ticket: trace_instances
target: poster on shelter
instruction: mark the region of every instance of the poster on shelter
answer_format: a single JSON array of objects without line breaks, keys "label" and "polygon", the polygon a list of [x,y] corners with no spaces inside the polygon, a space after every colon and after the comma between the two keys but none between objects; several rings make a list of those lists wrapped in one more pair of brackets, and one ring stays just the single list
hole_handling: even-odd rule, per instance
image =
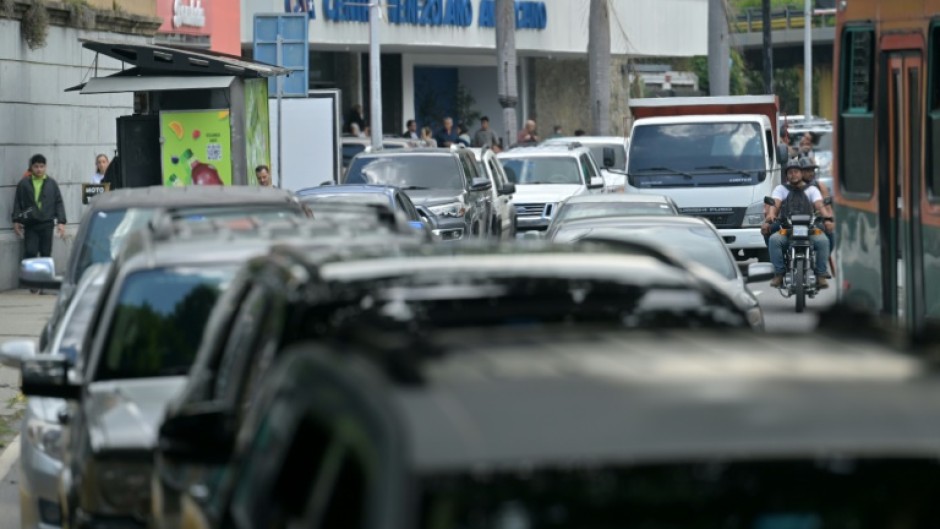
[{"label": "poster on shelter", "polygon": [[161,157],[163,182],[165,186],[208,185],[232,185],[231,131],[229,110],[203,110],[201,111],[169,111],[160,113],[160,119],[162,152]]},{"label": "poster on shelter", "polygon": [[268,86],[266,79],[250,79],[245,81],[246,154],[248,163],[248,175],[247,182],[251,185],[257,184],[257,179],[255,173],[255,168],[262,165],[271,167],[270,154]]}]

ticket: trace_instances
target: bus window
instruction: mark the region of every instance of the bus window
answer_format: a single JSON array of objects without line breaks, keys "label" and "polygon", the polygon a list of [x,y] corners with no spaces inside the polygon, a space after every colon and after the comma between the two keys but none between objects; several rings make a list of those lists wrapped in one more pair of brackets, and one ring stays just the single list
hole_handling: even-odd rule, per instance
[{"label": "bus window", "polygon": [[931,202],[940,202],[940,162],[937,158],[937,153],[940,148],[940,23],[931,25],[929,36],[928,69],[928,94],[927,111],[928,115],[927,134],[926,165],[926,172],[928,197]]},{"label": "bus window", "polygon": [[861,194],[870,196],[874,191],[875,168],[870,158],[860,154],[875,152],[875,123],[873,111],[874,83],[873,69],[874,61],[874,29],[870,26],[853,26],[844,28],[842,38],[840,72],[841,93],[840,98],[840,120],[842,132],[839,137],[839,175],[842,189],[848,194]]}]

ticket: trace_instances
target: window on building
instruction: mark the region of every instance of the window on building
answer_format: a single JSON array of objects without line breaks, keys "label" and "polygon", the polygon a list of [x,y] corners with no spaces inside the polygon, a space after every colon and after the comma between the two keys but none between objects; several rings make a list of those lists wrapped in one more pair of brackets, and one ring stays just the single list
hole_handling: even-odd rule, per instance
[{"label": "window on building", "polygon": [[874,29],[870,26],[848,26],[843,31],[841,49],[840,74],[840,104],[839,173],[841,188],[846,194],[872,195],[875,185],[875,171],[874,154],[876,150],[875,142],[874,95]]},{"label": "window on building", "polygon": [[940,202],[940,160],[936,154],[940,148],[940,22],[936,22],[930,26],[928,57],[928,79],[927,130],[927,145],[930,147],[926,149],[926,172],[928,197],[931,202]]}]

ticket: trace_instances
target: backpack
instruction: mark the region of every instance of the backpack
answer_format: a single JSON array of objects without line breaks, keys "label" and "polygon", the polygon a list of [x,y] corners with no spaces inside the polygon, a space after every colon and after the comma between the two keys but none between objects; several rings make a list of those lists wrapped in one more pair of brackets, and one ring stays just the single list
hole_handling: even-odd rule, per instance
[{"label": "backpack", "polygon": [[794,189],[788,186],[789,193],[785,200],[781,203],[781,218],[788,218],[794,215],[801,214],[812,215],[814,210],[813,205],[804,192],[805,188]]}]

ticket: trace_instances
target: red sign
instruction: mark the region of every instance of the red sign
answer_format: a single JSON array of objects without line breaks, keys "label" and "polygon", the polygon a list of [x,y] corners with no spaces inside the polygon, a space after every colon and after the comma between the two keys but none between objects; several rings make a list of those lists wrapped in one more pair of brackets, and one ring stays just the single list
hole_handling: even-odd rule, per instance
[{"label": "red sign", "polygon": [[157,15],[164,21],[158,31],[159,33],[170,34],[199,35],[206,36],[211,34],[209,7],[211,0],[157,0]]}]

